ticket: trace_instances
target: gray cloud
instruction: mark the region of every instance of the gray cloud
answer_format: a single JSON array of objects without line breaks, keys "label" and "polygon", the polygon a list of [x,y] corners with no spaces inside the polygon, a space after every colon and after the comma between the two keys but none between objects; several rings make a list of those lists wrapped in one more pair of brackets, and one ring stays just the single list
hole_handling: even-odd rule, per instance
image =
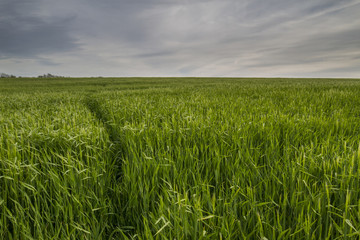
[{"label": "gray cloud", "polygon": [[5,0],[0,3],[0,30],[1,34],[0,41],[0,58],[15,57],[20,57],[31,58],[36,57],[40,54],[45,54],[54,52],[75,50],[78,46],[74,37],[72,37],[68,26],[72,24],[74,18],[70,17],[61,17],[43,16],[38,11],[38,7],[41,2],[37,1],[16,0],[18,1]]},{"label": "gray cloud", "polygon": [[[80,76],[84,75],[151,76],[307,76],[315,75],[327,77],[342,75],[346,77],[360,77],[360,42],[360,21],[358,14],[360,7],[360,0],[323,0],[301,1],[269,0],[197,0],[193,1],[155,0],[111,0],[97,1],[93,0],[63,1],[47,0],[15,1],[5,0],[0,5],[0,31],[2,32],[0,40],[0,64],[12,73],[35,74],[43,72],[53,72],[58,74]],[[35,69],[22,72],[17,69]],[[29,58],[38,58],[30,62]]]}]

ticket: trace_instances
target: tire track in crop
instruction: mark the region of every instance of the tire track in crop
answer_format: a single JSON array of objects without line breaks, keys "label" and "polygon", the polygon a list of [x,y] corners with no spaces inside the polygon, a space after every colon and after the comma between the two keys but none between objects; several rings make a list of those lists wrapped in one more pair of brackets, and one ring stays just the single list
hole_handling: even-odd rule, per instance
[{"label": "tire track in crop", "polygon": [[123,152],[122,144],[121,143],[120,138],[120,134],[115,127],[111,125],[111,122],[107,113],[102,109],[100,104],[96,98],[89,96],[87,96],[84,100],[84,104],[95,117],[103,124],[111,142],[113,144],[111,156],[112,156],[112,159],[115,164],[117,168],[116,175],[116,179],[118,180],[122,175],[122,161],[121,156]]},{"label": "tire track in crop", "polygon": [[104,159],[107,163],[107,174],[114,175],[110,177],[110,182],[108,182],[105,191],[107,196],[107,200],[109,205],[112,212],[111,214],[107,215],[106,219],[106,223],[104,222],[102,223],[107,225],[107,226],[103,234],[104,239],[112,239],[112,237],[118,230],[118,226],[122,226],[121,217],[113,213],[117,213],[121,211],[121,207],[119,198],[122,198],[121,192],[119,196],[119,191],[114,191],[114,187],[118,190],[117,186],[121,183],[121,179],[123,175],[123,169],[122,158],[124,151],[123,145],[122,145],[120,132],[111,124],[110,118],[106,110],[107,109],[102,108],[99,102],[95,97],[89,95],[84,98],[83,103],[93,115],[99,121],[103,124],[107,133],[112,144],[110,155],[110,159]]}]

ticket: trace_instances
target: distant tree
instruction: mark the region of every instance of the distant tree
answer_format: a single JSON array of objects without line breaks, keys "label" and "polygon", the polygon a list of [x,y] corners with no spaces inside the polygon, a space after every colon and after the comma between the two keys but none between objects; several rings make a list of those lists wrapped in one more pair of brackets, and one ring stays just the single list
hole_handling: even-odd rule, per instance
[{"label": "distant tree", "polygon": [[0,78],[16,78],[16,76],[14,75],[10,75],[5,73],[1,73],[0,76]]},{"label": "distant tree", "polygon": [[46,74],[37,76],[39,77],[37,78],[63,78],[63,76],[59,76],[48,73]]}]

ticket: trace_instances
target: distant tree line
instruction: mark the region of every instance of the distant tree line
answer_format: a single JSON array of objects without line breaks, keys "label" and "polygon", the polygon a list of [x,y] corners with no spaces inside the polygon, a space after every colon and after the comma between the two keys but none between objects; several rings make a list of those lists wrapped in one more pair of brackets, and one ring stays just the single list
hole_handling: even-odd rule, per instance
[{"label": "distant tree line", "polygon": [[16,76],[14,75],[10,75],[5,73],[1,73],[0,76],[0,78],[16,78]]},{"label": "distant tree line", "polygon": [[[65,76],[52,75],[54,74],[46,73],[48,74],[39,75],[38,78],[62,78]],[[17,76],[11,74],[1,73],[0,74],[0,78],[17,78]],[[21,76],[18,76],[18,78],[21,78]]]},{"label": "distant tree line", "polygon": [[48,73],[46,74],[37,76],[39,77],[37,78],[61,78],[65,76],[59,76]]}]

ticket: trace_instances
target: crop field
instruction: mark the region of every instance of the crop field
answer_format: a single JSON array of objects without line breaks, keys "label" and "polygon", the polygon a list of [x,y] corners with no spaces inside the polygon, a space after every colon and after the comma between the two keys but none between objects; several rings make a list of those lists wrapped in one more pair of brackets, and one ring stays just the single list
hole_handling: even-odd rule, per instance
[{"label": "crop field", "polygon": [[20,78],[14,79],[0,79],[0,239],[241,239],[360,239],[360,79],[263,79],[199,78],[66,78],[52,79]]}]

